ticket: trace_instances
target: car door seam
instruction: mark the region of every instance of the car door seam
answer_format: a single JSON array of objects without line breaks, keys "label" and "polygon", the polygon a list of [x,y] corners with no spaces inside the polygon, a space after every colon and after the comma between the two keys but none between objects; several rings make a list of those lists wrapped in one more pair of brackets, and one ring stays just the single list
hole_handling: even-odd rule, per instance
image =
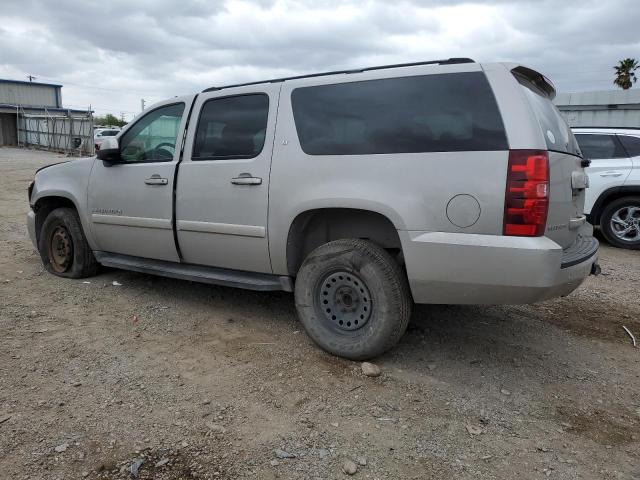
[{"label": "car door seam", "polygon": [[274,128],[273,132],[271,153],[269,159],[269,167],[267,179],[267,207],[266,230],[267,250],[269,257],[269,264],[272,274],[274,270],[271,251],[271,238],[269,234],[271,199],[271,176],[273,167],[273,163],[275,151],[276,137],[278,133],[278,121],[281,98],[284,82],[282,82],[277,90],[277,100],[275,110]]},{"label": "car door seam", "polygon": [[183,159],[189,125],[190,125],[191,116],[196,103],[197,98],[199,94],[195,94],[193,98],[186,118],[185,125],[182,137],[178,160],[174,170],[174,176],[172,190],[172,212],[171,225],[176,251],[181,264],[184,260],[180,246],[177,227],[177,196],[178,174],[180,165]]}]

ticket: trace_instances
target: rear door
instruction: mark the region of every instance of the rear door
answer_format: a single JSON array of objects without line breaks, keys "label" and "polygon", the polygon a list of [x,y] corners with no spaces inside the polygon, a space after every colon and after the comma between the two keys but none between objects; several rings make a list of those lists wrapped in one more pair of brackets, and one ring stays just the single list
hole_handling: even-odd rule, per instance
[{"label": "rear door", "polygon": [[177,236],[184,262],[238,270],[271,273],[267,231],[267,217],[269,197],[269,180],[280,83],[257,86],[222,90],[199,95],[193,110],[183,160],[179,169],[176,197]]},{"label": "rear door", "polygon": [[632,168],[632,161],[627,155],[619,139],[615,134],[597,133],[576,133],[576,137],[585,158],[591,160],[591,164],[586,170],[589,176],[590,186],[586,193],[585,209],[586,213],[590,213],[594,203],[604,191],[610,188],[623,185]]},{"label": "rear door", "polygon": [[538,121],[549,156],[549,173],[550,179],[549,206],[545,236],[553,240],[565,249],[575,242],[580,227],[585,223],[584,208],[587,177],[581,164],[582,160],[581,153],[573,133],[560,113],[552,102],[555,91],[546,78],[530,69],[519,67],[512,71],[519,83]]}]

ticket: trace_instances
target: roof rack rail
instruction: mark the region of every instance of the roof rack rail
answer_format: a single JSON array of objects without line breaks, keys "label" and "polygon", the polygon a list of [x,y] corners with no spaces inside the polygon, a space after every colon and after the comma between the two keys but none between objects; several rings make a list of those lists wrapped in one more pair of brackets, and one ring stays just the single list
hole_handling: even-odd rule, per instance
[{"label": "roof rack rail", "polygon": [[476,63],[475,61],[469,58],[455,58],[408,63],[369,67],[356,69],[332,71],[273,79],[215,87],[206,88],[203,92],[208,92],[237,87],[256,85],[266,83],[277,83],[289,80],[318,77],[341,74],[350,74],[359,73],[376,70],[415,66],[426,65],[446,65],[453,64]]}]

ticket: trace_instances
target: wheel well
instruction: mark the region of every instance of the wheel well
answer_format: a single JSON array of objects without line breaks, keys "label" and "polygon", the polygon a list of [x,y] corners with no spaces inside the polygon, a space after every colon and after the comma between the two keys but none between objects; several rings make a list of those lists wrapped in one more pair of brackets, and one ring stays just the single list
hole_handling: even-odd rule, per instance
[{"label": "wheel well", "polygon": [[368,240],[394,253],[401,253],[401,245],[397,230],[391,221],[383,215],[376,212],[358,209],[338,208],[327,208],[307,211],[302,213],[297,216],[290,227],[287,242],[287,266],[290,275],[295,276],[304,260],[309,253],[319,246],[337,239],[356,238]]},{"label": "wheel well", "polygon": [[45,197],[38,199],[34,206],[36,239],[39,241],[41,228],[49,213],[57,208],[66,207],[71,208],[75,210],[76,208],[75,204],[67,198],[63,197]]},{"label": "wheel well", "polygon": [[590,215],[590,220],[593,225],[600,225],[601,215],[607,204],[620,198],[631,196],[640,196],[640,187],[625,186],[609,190],[602,193],[595,203]]}]

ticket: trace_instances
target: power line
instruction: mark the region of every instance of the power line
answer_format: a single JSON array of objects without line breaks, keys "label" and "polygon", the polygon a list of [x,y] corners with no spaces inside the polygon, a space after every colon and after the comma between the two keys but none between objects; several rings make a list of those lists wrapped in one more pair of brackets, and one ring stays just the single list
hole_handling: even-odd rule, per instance
[{"label": "power line", "polygon": [[[115,106],[105,106],[91,105],[91,109],[98,111],[98,110],[103,111],[117,111],[136,115],[136,114],[140,113],[136,111],[131,111],[122,109],[121,107]],[[69,107],[85,109],[88,108],[85,106],[81,106],[77,105],[67,104]]]},{"label": "power line", "polygon": [[133,90],[129,90],[118,88],[111,88],[92,85],[81,84],[77,83],[54,78],[40,75],[38,78],[40,78],[59,83],[66,85],[71,85],[79,88],[83,88],[91,90],[98,90],[109,91],[119,93],[129,93],[139,95],[143,95],[150,96],[153,98],[165,98],[165,95],[161,94],[153,94],[149,95],[149,91],[145,91],[145,92]]}]

